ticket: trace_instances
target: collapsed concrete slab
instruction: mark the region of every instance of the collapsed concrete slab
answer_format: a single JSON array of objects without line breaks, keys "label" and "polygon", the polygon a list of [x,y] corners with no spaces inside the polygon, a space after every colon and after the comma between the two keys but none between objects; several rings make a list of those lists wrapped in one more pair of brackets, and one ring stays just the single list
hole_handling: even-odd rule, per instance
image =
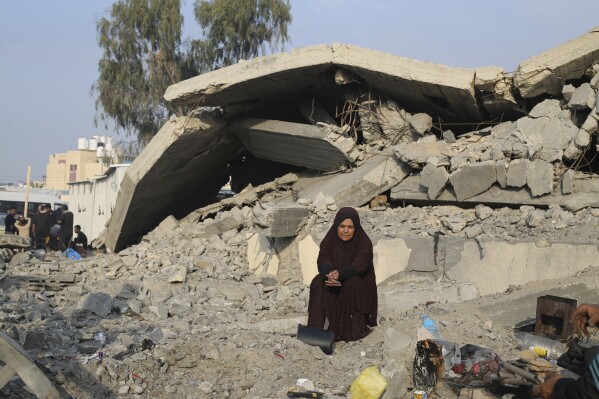
[{"label": "collapsed concrete slab", "polygon": [[411,171],[409,167],[394,156],[376,155],[365,162],[351,172],[329,176],[319,179],[308,186],[298,191],[297,196],[301,199],[315,200],[319,194],[333,198],[337,206],[360,206],[366,204],[374,197],[396,185],[409,175]]},{"label": "collapsed concrete slab", "polygon": [[320,95],[325,91],[334,92],[339,84],[345,83],[344,79],[335,79],[335,72],[341,68],[355,77],[349,82],[360,82],[396,101],[399,105],[411,111],[425,111],[432,116],[438,116],[446,120],[477,121],[484,119],[477,104],[474,82],[475,70],[456,68],[409,59],[382,52],[345,44],[335,43],[331,45],[319,45],[296,49],[289,52],[249,60],[186,80],[169,87],[165,94],[165,100],[176,104],[222,106],[227,114],[234,115],[243,110],[262,108],[272,98],[296,98],[300,96],[312,96],[318,91]]},{"label": "collapsed concrete slab", "polygon": [[298,234],[306,223],[310,215],[310,211],[308,207],[297,204],[278,204],[273,203],[269,204],[257,204],[253,210],[253,214],[256,224],[264,229],[262,233],[269,237],[292,237]]},{"label": "collapsed concrete slab", "polygon": [[581,78],[589,66],[599,62],[599,27],[596,27],[586,34],[572,40],[552,49],[530,58],[520,64],[514,75],[514,82],[522,97],[527,98],[535,97],[543,94],[556,95],[560,93],[566,81]]},{"label": "collapsed concrete slab", "polygon": [[126,171],[113,212],[104,234],[106,248],[112,251],[118,251],[136,241],[170,215],[181,217],[211,201],[230,176],[227,166],[238,154],[241,149],[240,143],[226,131],[224,121],[218,118],[211,118],[204,120],[188,117],[177,117],[168,121]]},{"label": "collapsed concrete slab", "polygon": [[467,165],[456,171],[449,176],[449,178],[456,194],[457,199],[460,201],[470,198],[487,190],[497,181],[496,176],[495,161],[486,161],[483,162]]},{"label": "collapsed concrete slab", "polygon": [[[345,151],[332,140],[328,139],[328,132],[320,127],[304,124],[255,118],[239,118],[230,122],[229,127],[230,131],[243,143],[244,147],[256,157],[322,171],[335,171],[350,163]],[[352,150],[356,143],[347,137],[345,141],[351,141],[348,151]]]}]

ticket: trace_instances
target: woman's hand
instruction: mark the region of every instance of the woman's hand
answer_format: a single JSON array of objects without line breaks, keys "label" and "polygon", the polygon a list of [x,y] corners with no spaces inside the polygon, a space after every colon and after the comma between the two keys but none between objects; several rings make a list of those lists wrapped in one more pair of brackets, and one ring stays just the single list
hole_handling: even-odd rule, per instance
[{"label": "woman's hand", "polygon": [[325,285],[330,286],[341,286],[341,283],[338,281],[339,277],[339,273],[337,270],[333,270],[326,275],[327,279],[325,282]]},{"label": "woman's hand", "polygon": [[554,388],[556,383],[562,376],[557,373],[548,373],[547,378],[542,384],[536,385],[533,389],[533,395],[540,398],[545,399],[552,399],[554,396]]}]

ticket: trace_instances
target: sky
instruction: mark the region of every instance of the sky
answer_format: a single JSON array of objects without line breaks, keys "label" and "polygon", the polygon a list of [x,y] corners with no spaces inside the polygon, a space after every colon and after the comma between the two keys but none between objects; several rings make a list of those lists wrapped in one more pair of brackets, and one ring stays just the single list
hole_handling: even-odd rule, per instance
[{"label": "sky", "polygon": [[[357,45],[387,52],[400,56],[465,68],[495,65],[514,72],[520,62],[587,32],[599,23],[595,13],[597,0],[431,0],[425,1],[391,0],[291,0],[293,22],[290,26],[290,41],[285,50],[309,45],[338,42]],[[95,99],[90,96],[90,88],[98,76],[98,62],[102,54],[97,44],[96,21],[107,13],[113,2],[108,0],[0,0],[0,183],[25,181],[28,164],[32,167],[32,180],[42,180],[50,154],[76,149],[78,138],[100,134],[112,136],[116,140],[134,140],[133,136],[94,126]],[[193,0],[183,0],[184,37],[199,37],[201,30],[193,16]]]}]

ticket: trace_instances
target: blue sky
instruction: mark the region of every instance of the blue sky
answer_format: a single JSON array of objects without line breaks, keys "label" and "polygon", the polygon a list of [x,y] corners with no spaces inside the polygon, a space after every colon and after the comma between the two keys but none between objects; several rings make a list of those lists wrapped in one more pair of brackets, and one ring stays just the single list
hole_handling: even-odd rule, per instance
[{"label": "blue sky", "polygon": [[[291,42],[285,49],[323,43],[342,42],[371,48],[410,58],[462,67],[498,65],[512,72],[521,61],[582,34],[599,24],[599,19],[595,18],[596,0],[477,0],[440,0],[418,1],[382,0],[291,0],[293,21],[290,27]],[[112,1],[102,0],[27,0],[18,1],[0,0],[0,140],[0,183],[25,181],[27,164],[32,166],[32,178],[41,179],[50,154],[75,149],[78,137],[89,137],[93,134],[109,134],[115,138],[128,140],[133,138],[94,127],[94,100],[90,95],[90,86],[98,78],[97,64],[101,54],[96,41],[95,21],[110,8]],[[193,0],[184,0],[183,13],[185,20],[185,35],[196,37],[201,33],[193,17]]]}]

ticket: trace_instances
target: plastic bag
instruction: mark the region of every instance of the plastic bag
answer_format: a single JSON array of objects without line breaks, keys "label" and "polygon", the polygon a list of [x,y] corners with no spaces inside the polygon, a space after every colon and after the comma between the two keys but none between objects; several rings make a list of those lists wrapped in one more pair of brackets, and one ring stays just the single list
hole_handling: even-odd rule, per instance
[{"label": "plastic bag", "polygon": [[378,371],[377,366],[372,366],[363,370],[359,376],[355,379],[350,388],[351,398],[354,399],[379,399],[384,392],[387,386],[387,381]]},{"label": "plastic bag", "polygon": [[72,260],[79,260],[81,259],[81,255],[78,252],[71,248],[69,248],[63,252],[63,255],[68,258]]}]

